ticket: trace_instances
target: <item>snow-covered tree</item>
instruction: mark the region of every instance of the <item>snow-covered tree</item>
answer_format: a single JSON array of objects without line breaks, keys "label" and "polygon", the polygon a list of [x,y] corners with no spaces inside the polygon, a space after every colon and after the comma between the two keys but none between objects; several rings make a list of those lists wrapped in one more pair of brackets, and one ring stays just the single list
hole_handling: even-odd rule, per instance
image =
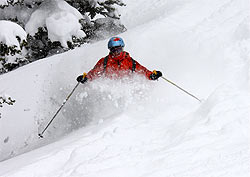
[{"label": "snow-covered tree", "polygon": [[15,103],[15,99],[14,101],[10,96],[4,95],[0,95],[0,107],[2,107],[4,103],[9,105],[13,105]]},{"label": "snow-covered tree", "polygon": [[0,0],[0,20],[8,20],[16,23],[23,27],[28,35],[27,38],[27,43],[25,46],[27,50],[26,58],[30,61],[29,62],[71,49],[84,43],[93,40],[97,40],[126,31],[126,28],[119,22],[119,14],[116,9],[117,7],[126,5],[120,0]]},{"label": "snow-covered tree", "polygon": [[20,0],[0,0],[0,8],[2,8],[6,7],[10,5],[14,5],[22,1]]},{"label": "snow-covered tree", "polygon": [[24,56],[23,58],[24,51],[22,46],[26,44],[26,37],[27,35],[23,28],[17,24],[9,21],[1,20],[0,21],[0,27],[1,31],[0,36],[0,73],[6,72],[11,70],[22,65],[27,62],[27,58],[26,60]]},{"label": "snow-covered tree", "polygon": [[32,52],[32,56],[37,58],[41,58],[45,57],[49,54],[58,53],[68,49],[70,47],[74,37],[78,39],[82,39],[87,36],[82,29],[81,31],[81,25],[79,20],[84,18],[81,13],[71,6],[66,2],[62,0],[54,0],[52,1],[46,1],[39,6],[32,14],[28,22],[26,23],[25,28],[29,35],[28,40],[28,47]]},{"label": "snow-covered tree", "polygon": [[115,7],[115,5],[124,6],[126,5],[120,0],[80,0],[66,0],[69,4],[76,8],[78,11],[84,15],[86,14],[86,12],[90,15],[88,15],[92,20],[96,15],[100,14],[106,17],[109,17],[119,19],[120,15],[117,11]]},{"label": "snow-covered tree", "polygon": [[[0,108],[3,107],[3,104],[13,105],[15,103],[15,99],[14,101],[10,96],[4,95],[0,95]],[[0,119],[1,117],[1,111],[0,113]]]},{"label": "snow-covered tree", "polygon": [[[95,40],[104,39],[105,37],[113,35],[118,34],[125,31],[127,29],[119,22],[120,15],[117,10],[116,6],[125,6],[125,4],[121,1],[123,0],[66,0],[69,4],[76,8],[84,17],[84,19],[80,21],[82,25],[82,28],[87,36],[88,37],[84,39],[86,40]],[[98,16],[99,18],[96,17]],[[104,17],[99,17],[102,16]]]}]

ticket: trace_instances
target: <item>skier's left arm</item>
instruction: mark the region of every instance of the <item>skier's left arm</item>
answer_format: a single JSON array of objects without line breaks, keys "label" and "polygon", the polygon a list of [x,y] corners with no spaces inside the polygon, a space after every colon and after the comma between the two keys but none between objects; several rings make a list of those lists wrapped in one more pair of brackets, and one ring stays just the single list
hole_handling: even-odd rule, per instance
[{"label": "skier's left arm", "polygon": [[136,64],[135,72],[143,74],[150,80],[157,80],[160,76],[161,78],[162,74],[161,71],[158,71],[154,70],[153,72],[149,70],[145,67],[140,64],[136,61],[135,60]]}]

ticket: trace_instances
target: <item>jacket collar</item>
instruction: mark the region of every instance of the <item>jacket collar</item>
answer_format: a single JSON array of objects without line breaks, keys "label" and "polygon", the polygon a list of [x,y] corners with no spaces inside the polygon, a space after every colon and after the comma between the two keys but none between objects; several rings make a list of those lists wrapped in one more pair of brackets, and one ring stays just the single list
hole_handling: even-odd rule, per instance
[{"label": "jacket collar", "polygon": [[109,57],[112,59],[116,60],[120,61],[118,60],[123,60],[125,57],[126,52],[122,51],[124,52],[119,53],[121,54],[117,56],[112,55],[112,53],[109,53]]}]

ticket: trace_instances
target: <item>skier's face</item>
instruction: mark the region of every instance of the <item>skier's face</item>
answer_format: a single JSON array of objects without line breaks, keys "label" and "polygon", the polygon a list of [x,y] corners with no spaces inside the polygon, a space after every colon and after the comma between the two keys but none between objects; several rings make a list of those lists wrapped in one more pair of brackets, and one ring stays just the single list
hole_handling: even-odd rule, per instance
[{"label": "skier's face", "polygon": [[117,47],[112,47],[110,50],[111,54],[115,56],[121,55],[119,54],[123,51],[123,47],[119,46]]}]

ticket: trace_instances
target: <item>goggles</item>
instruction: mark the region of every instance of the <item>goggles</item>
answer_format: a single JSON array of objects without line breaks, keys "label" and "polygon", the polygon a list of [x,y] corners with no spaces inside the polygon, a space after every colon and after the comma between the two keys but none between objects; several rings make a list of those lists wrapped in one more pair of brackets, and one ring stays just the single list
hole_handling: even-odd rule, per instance
[{"label": "goggles", "polygon": [[118,54],[122,52],[123,51],[123,47],[119,46],[118,47],[114,47],[110,48],[111,53],[116,54]]}]

